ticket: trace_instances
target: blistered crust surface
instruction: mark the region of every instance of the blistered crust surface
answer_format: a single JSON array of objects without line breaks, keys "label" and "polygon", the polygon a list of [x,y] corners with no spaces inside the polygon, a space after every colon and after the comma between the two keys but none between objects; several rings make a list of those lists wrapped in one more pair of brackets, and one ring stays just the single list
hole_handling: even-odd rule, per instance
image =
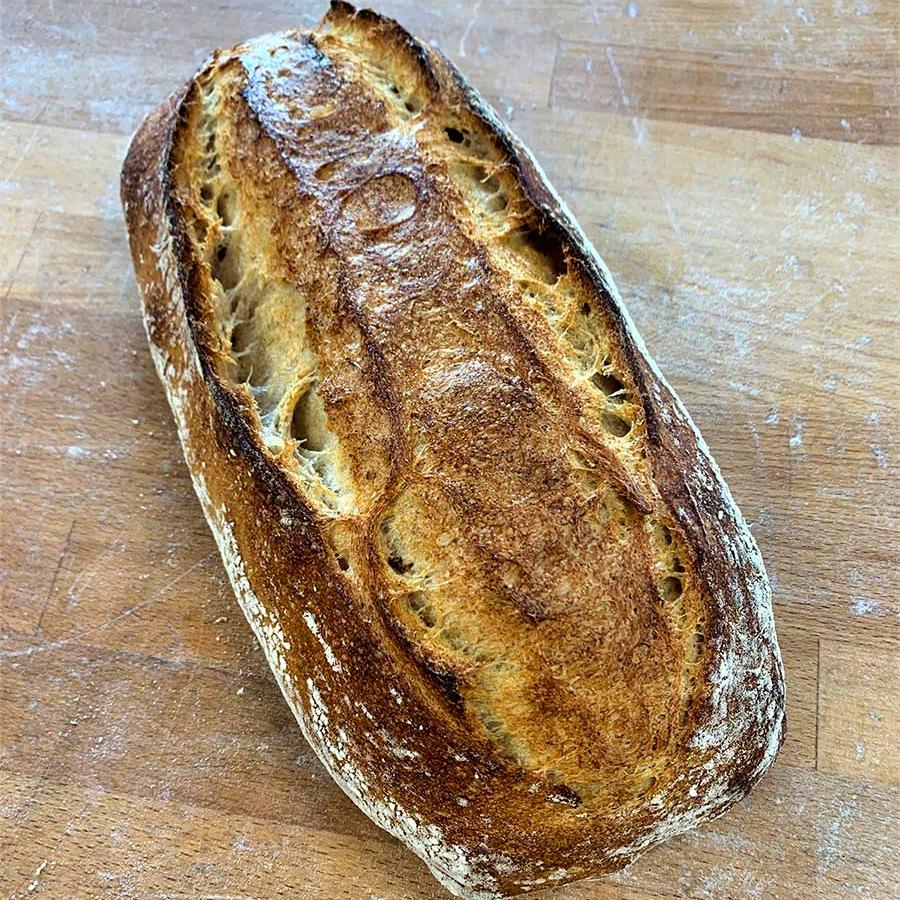
[{"label": "blistered crust surface", "polygon": [[126,162],[123,193],[155,358],[178,420],[186,457],[239,598],[305,733],[339,784],[366,813],[412,847],[452,891],[471,897],[516,892],[620,867],[654,843],[725,810],[769,767],[782,737],[783,686],[767,585],[756,547],[699,435],[640,344],[604,267],[528,154],[446,62],[386,20],[338,5],[315,34],[274,35],[221,55],[143,127]]}]

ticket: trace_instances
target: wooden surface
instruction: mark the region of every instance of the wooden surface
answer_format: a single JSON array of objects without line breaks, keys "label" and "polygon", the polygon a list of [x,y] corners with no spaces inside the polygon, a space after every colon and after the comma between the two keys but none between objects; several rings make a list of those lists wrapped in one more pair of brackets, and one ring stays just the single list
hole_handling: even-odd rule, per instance
[{"label": "wooden surface", "polygon": [[[745,802],[715,823],[669,843],[614,878],[557,890],[553,899],[897,897],[900,832],[900,579],[898,575],[898,221],[898,19],[896,0],[539,2],[424,4],[398,0],[383,8],[445,49],[530,144],[606,259],[648,344],[698,421],[755,533],[771,575],[789,690],[789,738],[772,772]],[[172,421],[147,353],[117,197],[119,163],[140,116],[189,75],[210,49],[263,31],[314,23],[323,9],[316,3],[51,2],[3,0],[0,27],[0,360],[3,489],[0,495],[0,897],[437,898],[444,896],[416,858],[365,819],[330,781],[297,730],[237,608],[185,472]]]}]

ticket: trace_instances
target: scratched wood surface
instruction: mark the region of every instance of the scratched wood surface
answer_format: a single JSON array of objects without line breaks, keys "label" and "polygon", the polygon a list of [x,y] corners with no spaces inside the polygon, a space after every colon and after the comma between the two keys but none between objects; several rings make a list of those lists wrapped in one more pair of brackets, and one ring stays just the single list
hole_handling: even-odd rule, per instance
[{"label": "scratched wood surface", "polygon": [[[564,2],[560,0],[435,4],[395,0],[383,8],[448,52],[531,145],[611,267],[646,341],[695,416],[752,526],[770,571],[788,682],[789,734],[778,763],[748,799],[716,822],[658,849],[616,877],[552,891],[553,900],[598,898],[897,897],[900,835],[900,588],[898,544],[900,117],[897,70],[900,6],[890,0]],[[119,163],[139,117],[192,72],[211,48],[258,33],[317,21],[319,2],[181,4],[166,0],[54,2],[3,0],[0,22],[0,363],[3,487],[0,497],[0,896],[437,899],[444,895],[413,856],[365,819],[330,781],[296,728],[233,599],[187,477],[171,419],[146,349],[117,197]]]}]

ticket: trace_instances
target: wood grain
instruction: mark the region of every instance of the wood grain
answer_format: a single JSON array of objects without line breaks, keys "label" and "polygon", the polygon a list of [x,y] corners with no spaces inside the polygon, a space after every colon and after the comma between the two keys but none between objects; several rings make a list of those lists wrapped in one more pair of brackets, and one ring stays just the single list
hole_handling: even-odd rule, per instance
[{"label": "wood grain", "polygon": [[[788,684],[789,737],[774,769],[745,802],[718,821],[659,849],[614,878],[546,893],[555,898],[733,898],[892,897],[900,880],[900,772],[897,761],[900,640],[898,304],[898,42],[900,7],[886,0],[837,0],[833,3],[549,2],[418,4],[397,0],[382,8],[447,50],[534,150],[609,264],[644,337],[699,423],[756,535],[772,579]],[[0,70],[0,433],[0,894],[7,897],[434,898],[445,896],[416,859],[362,816],[330,781],[294,726],[235,603],[185,471],[173,425],[147,354],[117,196],[118,171],[128,138],[141,116],[192,71],[209,50],[249,35],[317,21],[320,5],[226,2],[213,9],[166,0],[61,3],[9,0],[0,10],[4,55]]]},{"label": "wood grain", "polygon": [[900,731],[900,709],[897,704],[900,693],[900,663],[895,652],[868,648],[866,653],[860,655],[853,647],[838,641],[822,640],[820,644],[820,660],[824,658],[818,696],[820,726],[817,757],[819,770],[858,778],[873,777],[882,782],[900,784],[900,763],[894,738]]}]

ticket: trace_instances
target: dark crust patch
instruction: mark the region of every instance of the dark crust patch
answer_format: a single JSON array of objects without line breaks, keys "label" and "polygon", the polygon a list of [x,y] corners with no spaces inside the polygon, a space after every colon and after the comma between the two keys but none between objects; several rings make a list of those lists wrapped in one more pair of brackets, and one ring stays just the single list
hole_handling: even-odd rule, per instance
[{"label": "dark crust patch", "polygon": [[375,11],[366,8],[358,9],[343,0],[331,0],[330,9],[322,21],[356,18],[374,27],[383,35],[391,39],[399,49],[405,49],[414,61],[424,77],[429,90],[440,91],[440,82],[433,64],[431,51],[395,21]]}]

